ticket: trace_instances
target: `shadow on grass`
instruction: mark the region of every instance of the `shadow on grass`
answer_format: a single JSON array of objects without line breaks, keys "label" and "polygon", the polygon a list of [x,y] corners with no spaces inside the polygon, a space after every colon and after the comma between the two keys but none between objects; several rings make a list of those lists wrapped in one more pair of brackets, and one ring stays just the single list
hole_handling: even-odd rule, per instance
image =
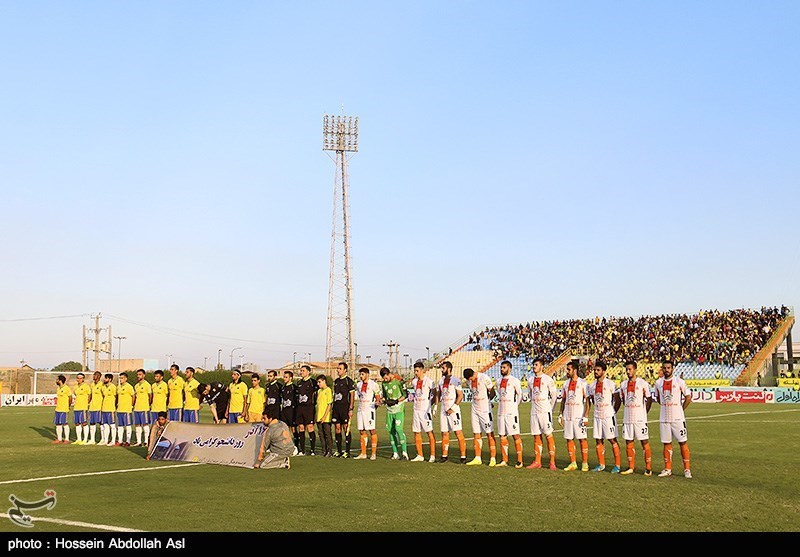
[{"label": "shadow on grass", "polygon": [[51,427],[31,426],[30,428],[41,436],[50,440],[56,440],[55,426]]}]

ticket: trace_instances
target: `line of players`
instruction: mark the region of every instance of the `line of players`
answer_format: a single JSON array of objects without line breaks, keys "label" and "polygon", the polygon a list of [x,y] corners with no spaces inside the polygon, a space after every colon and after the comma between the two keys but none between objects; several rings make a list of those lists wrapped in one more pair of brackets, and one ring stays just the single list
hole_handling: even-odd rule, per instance
[{"label": "line of players", "polygon": [[[67,386],[65,375],[59,375],[57,379],[56,404],[54,419],[56,437],[52,444],[70,444],[69,410],[72,406],[76,437],[75,444],[83,445],[130,446],[148,445],[151,426],[156,420],[159,412],[168,412],[169,418],[192,422],[199,421],[200,397],[198,391],[200,384],[194,377],[194,369],[188,366],[185,371],[186,379],[178,375],[179,369],[176,364],[169,369],[171,378],[164,382],[164,371],[156,370],[152,385],[145,378],[145,371],[141,369],[136,372],[137,382],[132,385],[128,380],[128,372],[119,373],[119,384],[114,384],[114,375],[110,373],[102,374],[98,371],[93,372],[92,383],[86,383],[84,373],[78,373],[74,390]],[[98,428],[100,432],[100,441],[96,440]],[[135,430],[136,442],[131,442]]]},{"label": "line of players", "polygon": [[[79,373],[74,393],[67,387],[65,376],[59,375],[55,419],[57,438],[53,443],[69,443],[68,409],[73,404],[77,444],[95,444],[97,425],[101,431],[100,444],[130,446],[147,445],[150,426],[158,412],[167,411],[171,420],[198,422],[201,402],[208,402],[215,423],[260,422],[262,413],[285,422],[292,429],[298,454],[315,455],[315,423],[322,428],[324,455],[349,457],[352,443],[350,429],[356,398],[358,402],[357,423],[362,448],[356,459],[377,459],[376,407],[387,405],[386,421],[395,460],[409,460],[403,427],[406,390],[399,378],[383,367],[380,388],[366,367],[359,370],[360,382],[356,383],[347,376],[347,363],[339,363],[332,391],[327,388],[325,377],[310,378],[311,367],[301,365],[299,381],[294,380],[292,371],[285,371],[281,383],[275,371],[268,372],[266,388],[260,386],[258,374],[251,375],[252,387],[248,389],[235,369],[230,385],[198,383],[192,367],[185,368],[186,380],[178,375],[178,365],[171,365],[169,381],[163,382],[163,372],[157,371],[152,385],[145,380],[144,370],[137,370],[137,384],[130,386],[126,372],[119,375],[119,387],[113,384],[113,375],[95,372],[90,386]],[[466,368],[463,379],[472,396],[471,412],[474,458],[468,462],[460,406],[463,399],[461,381],[452,375],[452,363],[444,361],[438,386],[426,375],[423,363],[414,364],[412,426],[417,454],[413,461],[424,461],[421,436],[426,435],[431,448],[428,462],[447,462],[451,431],[457,438],[462,464],[481,465],[484,435],[489,445],[489,466],[508,466],[510,437],[514,442],[518,468],[524,467],[519,410],[523,392],[519,380],[511,374],[512,363],[503,360],[498,388],[486,374]],[[591,385],[578,376],[578,365],[572,362],[567,365],[568,378],[562,388],[559,416],[570,461],[565,471],[577,470],[576,440],[581,451],[581,471],[589,471],[587,430],[589,407],[594,406],[593,429],[598,463],[592,471],[605,471],[605,441],[611,445],[614,461],[611,473],[631,474],[635,471],[636,441],[640,441],[645,459],[645,476],[653,475],[647,416],[653,400],[648,382],[638,377],[636,362],[625,363],[627,378],[618,386],[605,376],[606,364],[597,361]],[[660,476],[671,475],[673,440],[679,443],[685,477],[692,477],[684,410],[692,400],[684,380],[673,376],[674,363],[666,360],[661,365],[663,375],[655,384],[655,399],[660,405],[660,430],[665,466]],[[550,469],[556,469],[553,417],[559,396],[553,378],[544,372],[544,362],[539,358],[533,361],[533,376],[528,382],[531,404],[530,426],[534,441],[534,459],[527,468],[541,468],[545,442],[547,446]],[[620,406],[624,406],[622,435],[626,443],[627,469],[621,470],[616,415]],[[438,405],[441,436],[441,456],[437,461],[432,419]],[[492,401],[498,397],[497,427],[502,455],[498,463]],[[331,427],[336,431],[336,452],[332,450]],[[310,441],[310,453],[305,450],[306,433]],[[136,434],[136,442],[131,445],[132,429]],[[317,394],[320,390],[327,395],[322,401]]]},{"label": "line of players", "polygon": [[[654,400],[660,404],[659,431],[663,447],[664,467],[659,476],[672,476],[673,442],[678,442],[686,478],[692,478],[684,408],[691,404],[691,393],[682,378],[673,376],[674,362],[665,359],[661,364],[662,376],[656,382],[652,396],[650,384],[638,376],[636,361],[625,362],[626,378],[618,385],[606,376],[607,365],[601,360],[594,365],[594,381],[589,383],[579,376],[577,362],[567,364],[568,379],[562,385],[558,421],[562,427],[570,461],[564,471],[578,470],[577,447],[581,456],[580,471],[589,472],[588,422],[589,412],[593,406],[593,435],[598,463],[591,471],[600,472],[606,469],[605,442],[611,445],[614,463],[610,473],[634,474],[636,458],[636,441],[640,442],[644,456],[644,476],[652,476],[652,460],[647,415]],[[460,462],[470,465],[482,465],[484,435],[489,443],[489,467],[508,466],[510,438],[514,442],[517,459],[515,468],[524,467],[519,410],[522,394],[521,382],[511,374],[512,364],[508,360],[501,362],[501,377],[496,387],[487,374],[464,369],[464,387],[470,389],[474,458],[468,461],[459,404],[463,399],[463,389],[458,378],[452,376],[452,363],[445,361],[442,365],[442,377],[437,386],[426,375],[422,363],[415,364],[411,388],[414,412],[412,423],[417,453],[413,461],[423,461],[422,434],[427,434],[430,446],[429,462],[447,462],[451,431],[457,436],[460,452]],[[398,424],[402,427],[403,420],[393,408],[405,400],[404,395],[387,394],[386,384],[398,380],[385,368],[381,370],[382,390],[369,377],[368,369],[360,370],[361,379],[357,386],[358,406],[358,427],[361,434],[361,451],[356,459],[376,459],[375,409],[382,403],[387,404],[387,427],[392,441],[393,459],[407,459],[404,436],[396,438]],[[534,440],[534,460],[525,468],[532,469],[542,468],[543,449],[546,442],[551,471],[557,469],[553,418],[559,398],[554,379],[544,372],[544,361],[538,357],[533,363],[534,376],[528,381],[531,404],[530,427]],[[622,470],[616,415],[621,405],[623,409],[622,436],[626,444],[627,468]],[[433,418],[438,405],[441,435],[441,457],[436,461],[436,444],[433,432]],[[497,426],[501,457],[498,462],[492,401],[498,397]],[[371,441],[371,455],[367,457],[367,444]]]}]

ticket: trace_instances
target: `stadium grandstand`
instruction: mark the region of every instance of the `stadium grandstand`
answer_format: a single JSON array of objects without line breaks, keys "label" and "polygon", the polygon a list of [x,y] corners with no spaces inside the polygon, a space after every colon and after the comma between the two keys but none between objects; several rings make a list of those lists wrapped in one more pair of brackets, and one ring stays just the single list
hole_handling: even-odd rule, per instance
[{"label": "stadium grandstand", "polygon": [[785,344],[791,352],[791,329],[794,322],[794,311],[786,306],[759,309],[705,310],[692,314],[647,315],[636,317],[600,317],[485,326],[473,331],[455,343],[436,363],[448,360],[453,364],[455,374],[460,375],[467,367],[485,371],[495,380],[499,378],[500,362],[507,359],[512,363],[515,376],[523,380],[531,373],[533,359],[543,357],[546,372],[561,380],[568,361],[578,360],[583,371],[600,359],[608,364],[608,376],[619,382],[624,376],[624,362],[637,361],[640,376],[651,382],[657,380],[662,358],[675,361],[675,373],[688,381],[696,381],[718,386],[731,385],[764,385],[777,376],[777,368],[773,365],[778,348]]}]

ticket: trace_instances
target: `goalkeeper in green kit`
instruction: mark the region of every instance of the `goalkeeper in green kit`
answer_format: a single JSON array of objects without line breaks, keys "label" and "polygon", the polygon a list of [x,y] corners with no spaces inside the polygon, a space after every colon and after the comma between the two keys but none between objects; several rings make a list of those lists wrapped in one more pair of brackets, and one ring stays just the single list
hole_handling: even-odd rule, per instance
[{"label": "goalkeeper in green kit", "polygon": [[[387,406],[386,425],[389,435],[393,453],[392,460],[408,460],[406,436],[403,429],[404,425],[404,402],[406,398],[406,391],[400,379],[384,366],[380,371],[382,382],[382,397]],[[397,450],[400,449],[401,455]]]}]

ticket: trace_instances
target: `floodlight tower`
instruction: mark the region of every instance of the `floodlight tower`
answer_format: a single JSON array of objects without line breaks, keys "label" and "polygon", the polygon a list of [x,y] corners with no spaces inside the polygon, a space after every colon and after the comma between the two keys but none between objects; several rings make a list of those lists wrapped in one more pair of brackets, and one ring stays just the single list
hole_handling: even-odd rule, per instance
[{"label": "floodlight tower", "polygon": [[334,195],[331,244],[328,309],[326,343],[326,369],[332,373],[339,359],[348,362],[350,373],[355,373],[355,346],[353,330],[352,287],[351,273],[349,205],[348,199],[349,179],[348,164],[351,154],[358,151],[358,117],[325,115],[323,123],[323,151],[335,151],[335,156],[328,155],[335,163]]}]

